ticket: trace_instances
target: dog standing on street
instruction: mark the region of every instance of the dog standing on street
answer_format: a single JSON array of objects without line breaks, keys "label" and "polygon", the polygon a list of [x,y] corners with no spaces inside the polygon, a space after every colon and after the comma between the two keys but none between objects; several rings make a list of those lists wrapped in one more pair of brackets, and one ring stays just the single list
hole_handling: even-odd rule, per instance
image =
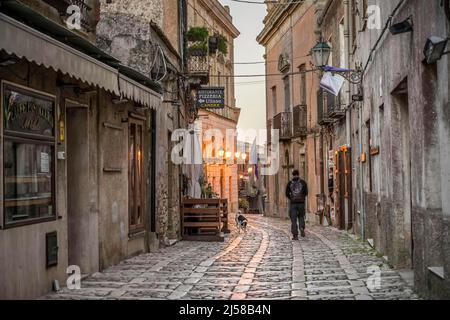
[{"label": "dog standing on street", "polygon": [[235,218],[236,226],[238,229],[239,233],[241,233],[241,230],[245,232],[246,232],[248,221],[242,213],[240,209],[236,214]]}]

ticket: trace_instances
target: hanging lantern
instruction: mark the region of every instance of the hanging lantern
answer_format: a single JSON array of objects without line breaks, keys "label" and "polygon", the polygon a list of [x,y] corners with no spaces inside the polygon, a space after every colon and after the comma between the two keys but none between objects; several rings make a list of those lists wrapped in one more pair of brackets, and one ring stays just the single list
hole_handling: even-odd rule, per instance
[{"label": "hanging lantern", "polygon": [[317,68],[321,68],[325,67],[328,63],[329,58],[331,53],[331,48],[326,42],[320,41],[312,48],[312,53],[315,64]]}]

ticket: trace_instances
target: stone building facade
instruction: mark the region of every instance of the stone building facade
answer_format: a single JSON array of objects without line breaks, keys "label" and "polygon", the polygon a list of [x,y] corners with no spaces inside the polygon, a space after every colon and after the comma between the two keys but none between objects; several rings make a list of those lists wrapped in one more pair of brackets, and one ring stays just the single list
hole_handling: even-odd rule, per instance
[{"label": "stone building facade", "polygon": [[[449,147],[449,56],[445,53],[438,61],[428,64],[425,60],[424,47],[430,37],[438,37],[444,41],[448,38],[450,13],[448,1],[427,2],[402,0],[396,1],[342,1],[329,0],[311,2],[316,7],[310,21],[316,28],[302,28],[297,36],[292,36],[293,14],[308,1],[295,7],[294,2],[281,6],[270,4],[263,31],[257,40],[267,48],[267,74],[276,73],[283,69],[287,75],[293,72],[290,51],[295,51],[292,39],[300,39],[303,46],[310,50],[318,40],[326,43],[332,48],[328,66],[360,71],[362,83],[346,81],[337,99],[315,86],[314,111],[318,143],[313,145],[313,153],[307,144],[308,182],[317,181],[314,193],[319,196],[318,207],[327,206],[335,227],[353,232],[372,245],[395,267],[413,271],[416,289],[425,295],[437,298],[449,298],[449,259],[448,214],[449,168],[448,161]],[[303,91],[281,76],[276,79],[267,76],[267,107],[268,127],[288,131],[287,137],[281,139],[280,156],[282,166],[278,175],[267,179],[270,210],[275,214],[287,211],[282,189],[288,177],[283,171],[289,167],[292,151],[289,126],[292,122],[273,119],[281,112],[289,112],[296,103],[288,101]],[[315,70],[316,83],[322,79],[323,72]],[[274,60],[280,61],[280,68],[269,64]],[[316,172],[311,171],[311,163],[316,163]],[[282,89],[278,91],[277,80]]]},{"label": "stone building facade", "polygon": [[95,46],[95,31],[100,15],[100,2],[87,0],[81,9],[92,14],[81,20],[81,30],[71,30],[67,25],[66,7],[57,5],[52,1],[25,1],[3,1],[0,10],[0,66],[2,122],[1,156],[1,187],[2,207],[0,211],[0,298],[36,298],[52,290],[55,285],[65,286],[69,275],[76,270],[83,274],[91,274],[133,255],[149,251],[152,243],[150,237],[153,218],[152,204],[156,200],[146,196],[156,187],[150,182],[156,175],[156,162],[168,159],[162,151],[156,158],[155,129],[157,111],[163,108],[163,90],[150,76],[122,65],[120,61]]},{"label": "stone building facade", "polygon": [[268,206],[266,213],[288,218],[288,202],[285,196],[285,188],[288,182],[292,177],[292,172],[294,168],[298,169],[302,178],[308,182],[309,194],[307,201],[307,210],[310,220],[315,221],[314,215],[319,209],[317,195],[321,193],[321,168],[319,148],[321,132],[317,117],[317,94],[319,81],[311,70],[312,59],[309,54],[311,49],[317,42],[317,37],[315,33],[316,23],[316,17],[320,1],[306,1],[300,4],[296,2],[291,4],[281,5],[268,4],[267,15],[264,20],[264,28],[256,40],[266,48],[266,74],[271,75],[266,77],[266,91],[267,103],[266,108],[268,136],[268,147],[272,145],[270,130],[279,130],[280,140],[279,149],[279,172],[275,175],[266,177],[266,188],[268,196]]},{"label": "stone building facade", "polygon": [[156,215],[155,226],[151,226],[152,231],[149,237],[150,245],[157,248],[159,244],[167,245],[181,237],[179,208],[181,196],[181,168],[171,162],[171,151],[173,144],[171,136],[175,129],[187,127],[184,103],[184,86],[181,76],[184,70],[184,29],[187,22],[185,18],[185,4],[181,1],[167,0],[163,1],[149,0],[118,0],[111,3],[102,2],[101,17],[97,30],[97,40],[99,47],[118,59],[125,65],[139,71],[162,84],[163,96],[162,107],[156,110],[155,119],[156,126],[155,131],[154,150],[158,156],[154,158],[156,171],[154,190],[150,189],[146,197],[151,198],[151,193],[155,193],[155,207]]},{"label": "stone building facade", "polygon": [[[329,210],[332,224],[336,227],[345,230],[352,230],[354,213],[353,190],[352,186],[354,178],[351,161],[352,147],[350,134],[351,130],[350,122],[352,111],[350,107],[351,100],[350,89],[353,85],[346,80],[337,97],[322,89],[318,89],[317,96],[318,123],[321,127],[320,138],[321,142],[319,147],[321,168],[321,202]],[[317,13],[318,41],[326,42],[331,48],[331,52],[328,63],[329,66],[346,69],[349,67],[351,50],[352,46],[350,39],[354,34],[350,17],[350,1],[325,1],[320,7]],[[318,72],[319,78],[323,77],[323,72]]]},{"label": "stone building facade", "polygon": [[[359,13],[352,17],[357,33],[353,43],[354,49],[353,64],[363,66],[362,90],[365,101],[353,105],[352,136],[355,151],[353,156],[354,168],[359,178],[354,186],[359,198],[356,203],[363,216],[361,220],[363,228],[355,228],[356,233],[362,232],[365,239],[372,239],[375,248],[384,254],[395,267],[414,270],[416,288],[422,293],[437,298],[450,298],[449,200],[450,180],[449,152],[450,148],[449,87],[449,56],[445,55],[435,63],[425,64],[424,48],[428,38],[432,36],[448,39],[450,14],[446,17],[443,1],[426,2],[422,1],[365,1],[352,11]],[[413,21],[412,31],[394,34],[384,27],[391,18],[392,26],[409,18]]]}]

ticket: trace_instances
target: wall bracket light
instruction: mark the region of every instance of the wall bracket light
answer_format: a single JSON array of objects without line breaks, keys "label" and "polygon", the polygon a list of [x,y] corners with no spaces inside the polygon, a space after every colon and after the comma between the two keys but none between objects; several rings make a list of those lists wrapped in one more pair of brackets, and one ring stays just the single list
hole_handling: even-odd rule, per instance
[{"label": "wall bracket light", "polygon": [[412,16],[409,16],[407,19],[401,22],[394,24],[389,27],[390,32],[394,35],[411,32],[413,31],[413,23]]},{"label": "wall bracket light", "polygon": [[331,47],[327,43],[323,41],[319,41],[311,50],[311,55],[313,56],[315,67],[319,70],[325,72],[330,72],[334,74],[338,74],[345,78],[348,81],[353,84],[360,84],[362,81],[362,74],[361,70],[357,70],[338,68],[332,67],[327,65],[330,56],[332,51]]},{"label": "wall bracket light", "polygon": [[450,53],[450,51],[445,52],[446,46],[447,48],[448,39],[445,39],[440,37],[434,36],[432,36],[427,39],[424,50],[425,59],[424,62],[428,64],[433,64],[435,63],[442,58],[442,56]]}]

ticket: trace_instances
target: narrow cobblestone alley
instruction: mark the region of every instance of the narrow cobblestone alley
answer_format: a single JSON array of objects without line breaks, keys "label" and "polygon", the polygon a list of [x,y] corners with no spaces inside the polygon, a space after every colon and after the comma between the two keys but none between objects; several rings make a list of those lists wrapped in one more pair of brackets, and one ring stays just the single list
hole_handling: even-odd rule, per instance
[{"label": "narrow cobblestone alley", "polygon": [[[65,288],[58,293],[47,295],[43,299],[250,299],[277,299],[310,300],[333,299],[419,299],[398,273],[385,264],[369,246],[355,240],[345,233],[331,228],[309,227],[305,238],[295,242],[291,241],[288,221],[251,215],[247,234],[238,234],[234,228],[224,243],[181,242],[153,253],[137,256],[85,279],[80,290],[69,290]],[[367,285],[367,279],[371,276],[370,267],[374,268],[379,267],[381,271],[381,280],[375,288]]]}]

